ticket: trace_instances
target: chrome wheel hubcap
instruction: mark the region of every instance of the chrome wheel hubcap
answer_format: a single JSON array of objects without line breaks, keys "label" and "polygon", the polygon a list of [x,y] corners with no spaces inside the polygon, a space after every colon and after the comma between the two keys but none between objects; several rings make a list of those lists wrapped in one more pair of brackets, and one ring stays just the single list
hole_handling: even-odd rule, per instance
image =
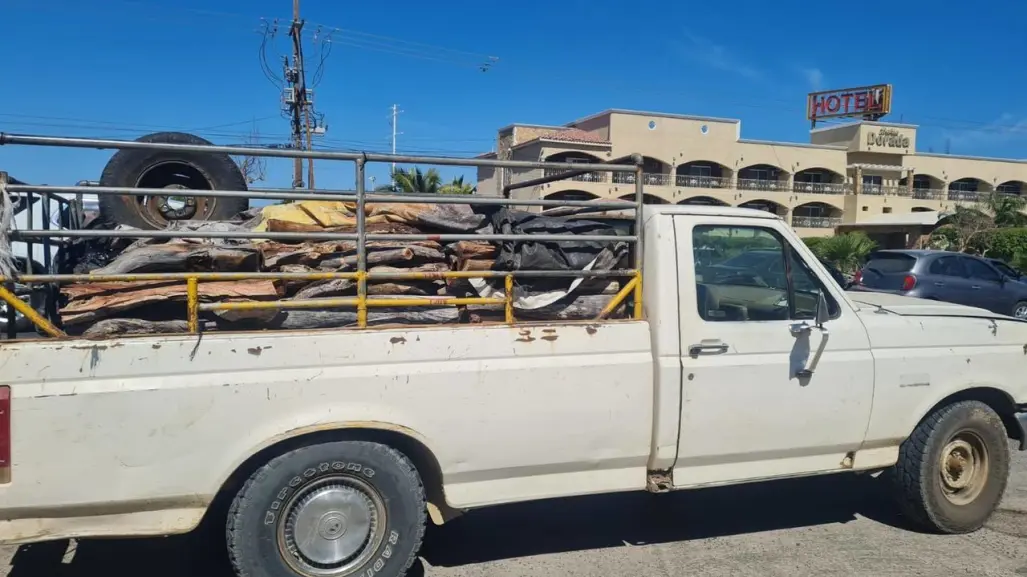
[{"label": "chrome wheel hubcap", "polygon": [[375,490],[358,479],[341,477],[322,479],[299,491],[286,507],[279,528],[279,541],[284,557],[299,573],[314,576],[341,576],[352,572],[365,563],[381,543],[385,524],[385,506]]}]

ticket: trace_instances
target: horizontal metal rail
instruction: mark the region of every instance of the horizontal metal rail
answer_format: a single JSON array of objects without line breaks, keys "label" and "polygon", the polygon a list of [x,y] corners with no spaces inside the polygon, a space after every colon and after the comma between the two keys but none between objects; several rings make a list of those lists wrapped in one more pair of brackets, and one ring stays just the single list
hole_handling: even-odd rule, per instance
[{"label": "horizontal metal rail", "polygon": [[[607,210],[632,209],[636,206],[632,201],[512,199],[471,195],[419,194],[392,194],[366,193],[367,202],[396,204],[400,203],[455,204],[494,206],[584,207]],[[340,191],[280,192],[273,189],[252,189],[244,191],[175,189],[173,196],[191,197],[240,198],[267,200],[284,200],[301,201],[305,200],[355,202],[357,198],[356,191]],[[167,188],[97,187],[88,186],[8,185],[8,191],[14,193],[57,194],[88,194],[126,196],[165,196],[170,194]]]},{"label": "horizontal metal rail", "polygon": [[[43,283],[86,283],[184,281],[191,279],[204,282],[219,282],[245,280],[306,280],[311,281],[345,279],[354,280],[358,278],[359,272],[299,272],[295,273],[277,272],[181,272],[175,273],[82,274],[42,274],[20,275],[10,278],[0,275],[0,282]],[[551,270],[483,271],[396,272],[367,272],[366,277],[369,281],[388,280],[499,278],[612,278],[633,276],[638,272],[630,268],[600,271],[584,270],[555,271]]]},{"label": "horizontal metal rail", "polygon": [[[231,239],[254,240],[260,239],[275,240],[358,240],[358,233],[331,233],[231,231],[191,231],[101,230],[27,230],[11,232],[11,237],[16,239],[29,238],[139,238],[166,239]],[[445,242],[468,241],[485,241],[586,242],[636,242],[639,237],[632,235],[583,235],[561,234],[390,234],[368,233],[365,237],[367,241],[434,241]]]},{"label": "horizontal metal rail", "polygon": [[107,139],[12,134],[0,132],[0,145],[24,145],[102,149],[172,151],[196,153],[217,153],[236,156],[271,157],[296,159],[301,158],[408,164],[430,164],[448,166],[474,166],[507,168],[584,170],[595,171],[632,171],[641,166],[642,157],[633,155],[634,164],[619,164],[500,160],[435,156],[420,156],[372,153],[365,153],[247,147],[158,143]]}]

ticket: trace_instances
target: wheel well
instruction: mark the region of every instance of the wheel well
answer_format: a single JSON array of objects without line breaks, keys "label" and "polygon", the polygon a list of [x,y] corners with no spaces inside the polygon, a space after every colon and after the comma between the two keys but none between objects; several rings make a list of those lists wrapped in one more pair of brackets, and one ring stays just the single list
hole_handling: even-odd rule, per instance
[{"label": "wheel well", "polygon": [[960,391],[945,398],[932,407],[926,415],[932,414],[942,407],[962,401],[979,401],[991,407],[1000,417],[1004,425],[1009,438],[1019,441],[1024,441],[1021,437],[1022,433],[1016,418],[1016,406],[1012,398],[1006,393],[998,389],[987,387],[978,387]]},{"label": "wheel well", "polygon": [[220,524],[218,530],[223,531],[223,524],[232,500],[252,474],[275,457],[302,447],[336,441],[364,441],[381,443],[399,451],[411,461],[420,476],[426,492],[427,501],[442,510],[448,509],[443,488],[441,467],[434,455],[423,443],[404,433],[386,429],[345,428],[317,431],[290,437],[273,444],[257,452],[237,467],[221,486],[207,510],[201,525],[213,522]]}]

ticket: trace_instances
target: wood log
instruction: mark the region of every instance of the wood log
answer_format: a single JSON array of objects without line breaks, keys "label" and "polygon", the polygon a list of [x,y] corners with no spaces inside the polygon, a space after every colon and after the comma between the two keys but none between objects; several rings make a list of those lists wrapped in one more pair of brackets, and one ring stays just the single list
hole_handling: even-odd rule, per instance
[{"label": "wood log", "polygon": [[120,274],[154,272],[247,272],[260,270],[261,256],[256,247],[199,245],[180,243],[165,244],[142,246],[120,254],[113,262],[101,268],[94,270],[92,274]]},{"label": "wood log", "polygon": [[494,265],[495,261],[491,259],[468,259],[460,261],[458,270],[463,271],[490,271]]},{"label": "wood log", "polygon": [[[114,338],[119,336],[182,333],[188,333],[188,325],[186,320],[158,321],[150,321],[139,319],[106,319],[98,322],[87,329],[82,334],[83,338],[94,340]],[[214,322],[201,322],[201,330],[208,331],[217,328]]]},{"label": "wood log", "polygon": [[[140,282],[85,283],[66,285],[61,292],[69,298],[68,304],[60,310],[61,321],[66,325],[94,322],[127,310],[169,301],[185,301],[187,288],[185,283],[180,281],[148,281]],[[197,285],[201,300],[208,301],[231,299],[248,300],[266,300],[280,297],[273,282],[269,280],[243,280],[237,281],[202,282]]]},{"label": "wood log", "polygon": [[[367,266],[415,260],[434,261],[445,261],[445,256],[441,251],[427,247],[410,245],[400,249],[391,249],[371,251],[367,253]],[[322,261],[318,268],[326,269],[345,270],[356,268],[358,258],[356,254],[337,258],[326,259]]]},{"label": "wood log", "polygon": [[[368,312],[368,324],[372,326],[388,325],[433,324],[456,323],[460,318],[461,312],[455,307],[432,308],[421,307],[390,310],[372,310]],[[313,310],[292,310],[283,312],[268,328],[283,329],[307,329],[334,328],[356,325],[356,311],[344,310],[317,311]]]},{"label": "wood log", "polygon": [[457,241],[448,245],[448,250],[461,259],[487,259],[494,258],[498,252],[496,246],[491,243],[483,241]]},{"label": "wood log", "polygon": [[[323,260],[343,257],[355,254],[357,246],[356,241],[340,241],[301,245],[287,245],[279,243],[265,243],[260,247],[264,260],[264,267],[270,271],[282,266],[297,264],[309,266],[318,266]],[[366,244],[368,252],[372,251],[392,249],[401,249],[410,246],[417,246],[441,251],[442,247],[440,243],[433,241],[370,241]]]}]

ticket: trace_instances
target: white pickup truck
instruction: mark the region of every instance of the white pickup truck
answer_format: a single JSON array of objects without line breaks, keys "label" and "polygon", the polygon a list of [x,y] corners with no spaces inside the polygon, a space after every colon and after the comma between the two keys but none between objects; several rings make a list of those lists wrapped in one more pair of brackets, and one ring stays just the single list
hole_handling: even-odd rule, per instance
[{"label": "white pickup truck", "polygon": [[[417,555],[428,516],[438,524],[466,509],[535,499],[632,490],[666,491],[831,473],[888,471],[899,504],[913,522],[929,530],[954,533],[978,530],[998,505],[1007,483],[1010,439],[1026,447],[1027,323],[978,309],[882,294],[844,292],[790,228],[775,215],[743,209],[653,205],[644,212],[644,320],[496,325],[139,337],[100,341],[31,341],[0,344],[0,400],[6,422],[0,438],[5,480],[0,487],[0,539],[14,543],[74,537],[142,536],[184,533],[196,527],[220,495],[232,502],[224,521],[231,558],[240,576],[401,576]],[[729,264],[693,260],[722,238],[759,239],[759,259],[778,258],[780,275],[735,255]]]}]

